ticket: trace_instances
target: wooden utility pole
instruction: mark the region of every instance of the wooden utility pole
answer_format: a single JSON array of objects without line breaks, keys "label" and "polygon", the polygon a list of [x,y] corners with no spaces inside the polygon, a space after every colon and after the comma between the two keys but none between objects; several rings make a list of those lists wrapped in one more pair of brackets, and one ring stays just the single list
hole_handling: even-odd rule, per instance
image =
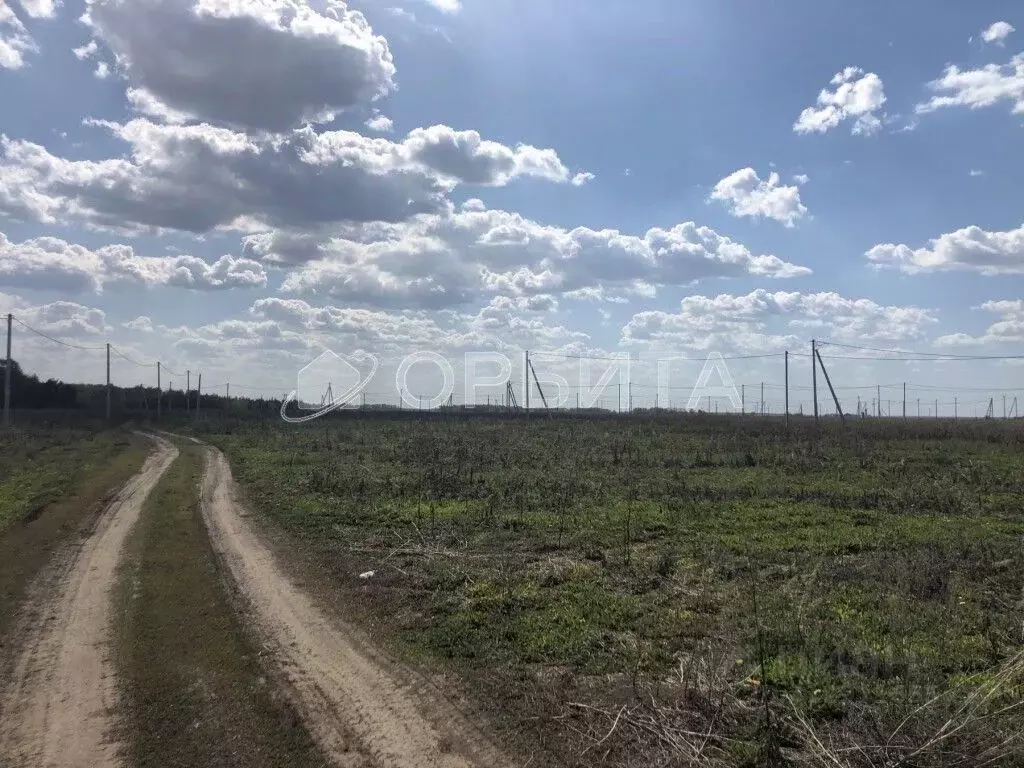
[{"label": "wooden utility pole", "polygon": [[786,350],[784,354],[784,373],[785,395],[785,421],[787,428],[789,425],[789,371],[788,350]]},{"label": "wooden utility pole", "polygon": [[836,409],[842,421],[845,422],[845,417],[835,390],[831,383],[829,375],[823,361],[820,356],[820,352],[816,352],[816,353],[828,386],[833,398]]},{"label": "wooden utility pole", "polygon": [[8,313],[7,317],[6,360],[4,373],[3,423],[5,427],[10,427],[11,388],[12,370],[12,327],[13,317],[12,313]]},{"label": "wooden utility pole", "polygon": [[190,410],[189,394],[190,390],[190,370],[187,370],[187,375],[185,392],[185,396],[186,414],[188,414]]},{"label": "wooden utility pole", "polygon": [[158,360],[157,365],[157,419],[159,420],[161,416],[161,398],[162,394],[161,381],[161,364]]},{"label": "wooden utility pole", "polygon": [[906,420],[906,384],[904,381],[903,386],[903,394],[902,413],[902,417]]},{"label": "wooden utility pole", "polygon": [[811,358],[812,366],[812,378],[813,404],[815,423],[818,423],[819,414],[818,407],[817,384],[817,357],[816,340],[812,340],[811,344],[812,350]]},{"label": "wooden utility pole", "polygon": [[530,361],[529,352],[527,349],[524,353],[524,410],[529,411],[530,406],[529,402],[530,392]]},{"label": "wooden utility pole", "polygon": [[109,341],[106,345],[106,418],[109,421],[111,417],[111,391],[110,368],[110,345]]},{"label": "wooden utility pole", "polygon": [[197,393],[197,405],[196,412],[198,417],[201,411],[201,382],[202,380],[201,373],[198,374]]}]

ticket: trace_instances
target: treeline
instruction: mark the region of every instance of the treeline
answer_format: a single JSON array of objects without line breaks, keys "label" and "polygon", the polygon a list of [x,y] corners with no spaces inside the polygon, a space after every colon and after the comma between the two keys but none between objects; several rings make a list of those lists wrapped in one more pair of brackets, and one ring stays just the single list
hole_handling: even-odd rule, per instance
[{"label": "treeline", "polygon": [[[188,413],[229,413],[241,416],[276,413],[280,407],[280,400],[228,398],[213,394],[204,394],[199,404],[196,391],[166,390],[160,393],[155,387],[139,386],[130,387],[110,387],[110,409],[112,417],[119,420],[141,417],[155,417],[158,409],[169,417],[182,416]],[[11,406],[13,411],[70,411],[101,417],[105,416],[107,405],[107,387],[103,384],[73,384],[54,379],[41,380],[37,375],[27,375],[17,361],[11,361]],[[3,389],[7,373],[0,359],[0,393]]]},{"label": "treeline", "polygon": [[[78,389],[75,385],[64,383],[55,379],[42,380],[36,375],[26,375],[17,362],[11,360],[11,393],[12,407],[33,409],[48,408],[74,408],[78,403]],[[6,385],[7,370],[5,365],[0,365],[0,392]]]}]

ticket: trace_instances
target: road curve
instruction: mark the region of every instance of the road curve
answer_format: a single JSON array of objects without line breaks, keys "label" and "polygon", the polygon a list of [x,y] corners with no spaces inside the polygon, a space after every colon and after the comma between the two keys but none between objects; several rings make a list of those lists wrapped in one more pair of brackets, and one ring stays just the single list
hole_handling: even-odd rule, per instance
[{"label": "road curve", "polygon": [[252,613],[252,619],[279,666],[289,694],[314,737],[336,765],[351,768],[497,768],[512,765],[459,710],[425,684],[410,685],[410,679],[357,639],[358,633],[328,615],[282,571],[272,551],[258,537],[240,505],[228,462],[218,449],[208,448],[202,494],[202,511],[213,545]]}]

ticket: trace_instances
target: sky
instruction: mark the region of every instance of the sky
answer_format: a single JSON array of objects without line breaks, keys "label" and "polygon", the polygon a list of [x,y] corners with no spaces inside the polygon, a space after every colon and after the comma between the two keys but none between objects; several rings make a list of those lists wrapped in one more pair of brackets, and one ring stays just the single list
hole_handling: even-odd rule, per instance
[{"label": "sky", "polygon": [[[785,350],[790,352],[793,408],[809,406],[811,338],[828,341],[821,352],[847,411],[874,397],[921,399],[923,411],[952,412],[954,398],[967,416],[1024,393],[1023,356],[1024,192],[1024,7],[1008,0],[838,3],[831,0],[590,0],[388,0],[344,3],[331,0],[0,0],[0,311],[15,315],[14,356],[27,370],[72,381],[102,381],[109,341],[115,384],[151,383],[159,359],[167,379],[202,370],[210,387],[232,383],[237,394],[293,390],[305,366],[329,350],[365,373],[372,358],[380,362],[369,396],[395,397],[394,375],[408,353],[429,353],[451,361],[464,400],[465,353],[501,353],[513,362],[508,374],[521,393],[523,350],[532,350],[538,377],[566,403],[611,360],[618,375],[599,403],[616,408],[622,383],[641,405],[686,399],[709,352],[723,355],[737,386],[768,387],[766,410],[781,408]],[[442,368],[421,360],[405,381],[410,392],[432,396]],[[670,385],[658,379],[658,360],[675,360]],[[505,391],[494,383],[476,399]]]}]

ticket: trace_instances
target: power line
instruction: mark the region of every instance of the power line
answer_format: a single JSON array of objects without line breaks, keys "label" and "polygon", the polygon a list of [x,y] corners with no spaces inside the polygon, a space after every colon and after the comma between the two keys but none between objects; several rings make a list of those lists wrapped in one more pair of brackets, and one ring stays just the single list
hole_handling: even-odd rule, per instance
[{"label": "power line", "polygon": [[156,363],[141,363],[133,359],[111,344],[111,350],[120,357],[132,364],[139,367],[146,368],[156,367]]},{"label": "power line", "polygon": [[[1024,355],[961,355],[950,353],[936,353],[912,350],[889,349],[860,345],[847,344],[828,340],[818,341],[818,344],[854,350],[869,351],[897,355],[912,355],[917,357],[911,358],[895,358],[907,361],[920,360],[988,360],[1011,359],[1024,359]],[[863,359],[878,360],[881,358],[871,357],[849,357],[835,356],[831,359]]]},{"label": "power line", "polygon": [[[592,355],[573,355],[564,353],[544,352],[538,352],[530,351],[531,357],[543,357],[573,360],[597,360],[640,363],[647,362],[675,361],[690,362],[706,362],[708,357],[695,357],[675,356],[664,358],[655,358],[651,360],[643,360],[638,357],[615,357]],[[760,354],[740,355],[728,355],[713,359],[734,360],[777,358],[782,357],[784,353],[764,353]],[[798,353],[791,353],[791,357],[796,357]]]},{"label": "power line", "polygon": [[105,346],[90,346],[75,344],[52,336],[36,329],[26,323],[14,315],[13,320],[18,323],[33,333],[48,340],[70,348],[89,351],[98,351],[105,350]]}]

